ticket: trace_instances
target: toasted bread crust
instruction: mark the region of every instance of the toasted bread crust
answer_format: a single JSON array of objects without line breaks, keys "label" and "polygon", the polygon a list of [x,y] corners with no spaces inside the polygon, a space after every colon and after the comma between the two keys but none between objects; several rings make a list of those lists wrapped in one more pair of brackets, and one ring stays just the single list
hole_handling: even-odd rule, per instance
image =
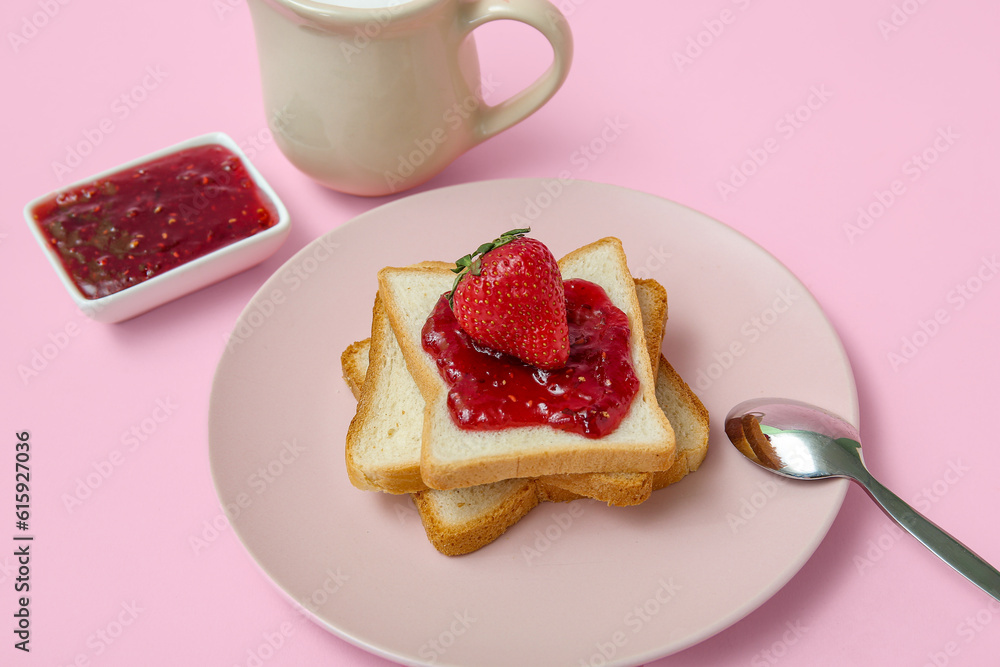
[{"label": "toasted bread crust", "polygon": [[453,492],[429,490],[415,493],[412,497],[420,515],[428,538],[438,551],[450,556],[463,555],[474,551],[494,541],[538,504],[539,500],[535,482],[526,478],[513,489],[506,492],[499,503],[478,514],[471,521],[448,521],[436,502],[439,495]]},{"label": "toasted bread crust", "polygon": [[[581,496],[603,501],[615,506],[628,506],[640,504],[648,499],[653,489],[653,478],[656,473],[633,473],[609,472],[600,473],[553,475],[542,477],[549,487],[554,487]],[[681,457],[676,457],[675,466]]]},{"label": "toasted bread crust", "polygon": [[[368,364],[367,364],[371,338],[351,343],[341,354],[341,366],[344,379],[356,400],[360,399]],[[363,367],[361,363],[363,359]]]},{"label": "toasted bread crust", "polygon": [[551,478],[538,478],[536,482],[537,495],[540,502],[569,502],[586,498],[587,497],[548,483],[546,480]]},{"label": "toasted bread crust", "polygon": [[661,407],[667,412],[675,414],[673,420],[680,432],[679,438],[683,438],[686,446],[680,451],[677,461],[669,470],[654,473],[652,486],[654,491],[678,482],[689,473],[697,471],[707,455],[709,432],[709,414],[707,409],[665,357],[661,356],[657,381]]},{"label": "toasted bread crust", "polygon": [[668,298],[666,288],[654,279],[636,279],[635,281],[637,298],[642,318],[643,327],[646,335],[646,343],[654,377],[656,377],[665,326],[668,316]]},{"label": "toasted bread crust", "polygon": [[[362,437],[361,432],[363,425],[371,413],[374,399],[372,392],[365,393],[364,388],[373,384],[369,380],[369,376],[375,373],[374,365],[369,363],[365,372],[365,378],[362,382],[357,410],[349,426],[346,440],[345,455],[346,468],[350,481],[355,487],[366,490],[379,488],[363,472],[356,460],[356,449],[358,441]],[[370,339],[370,347],[379,344],[381,334],[376,334],[379,311],[382,310],[381,300],[377,295],[373,306],[372,325],[372,335]],[[350,369],[343,367],[345,376],[349,374],[351,370],[357,371],[356,365]],[[348,353],[350,347],[341,355],[342,367]],[[358,384],[356,379],[352,382],[348,382],[349,386]]]},{"label": "toasted bread crust", "polygon": [[699,424],[701,436],[701,446],[696,449],[686,449],[685,453],[689,472],[697,471],[707,455],[709,420],[709,413],[706,407],[685,381],[680,376],[666,358],[662,357],[660,362],[665,370],[665,377],[672,385],[681,402]]}]

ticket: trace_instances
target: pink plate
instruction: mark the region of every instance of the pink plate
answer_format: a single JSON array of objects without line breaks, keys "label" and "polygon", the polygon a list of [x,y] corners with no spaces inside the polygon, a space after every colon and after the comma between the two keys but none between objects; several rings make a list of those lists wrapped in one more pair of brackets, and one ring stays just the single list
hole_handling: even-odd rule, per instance
[{"label": "pink plate", "polygon": [[[308,245],[267,281],[243,312],[217,369],[210,407],[210,458],[218,494],[240,539],[264,572],[295,605],[338,636],[389,659],[412,665],[635,665],[676,652],[721,631],[755,609],[786,583],[813,553],[841,507],[848,481],[797,483],[781,480],[749,464],[726,440],[721,422],[732,405],[755,396],[786,396],[823,406],[857,424],[858,408],[853,375],[838,336],[807,289],[772,256],[741,234],[699,213],[664,199],[616,187],[586,182],[511,180],[474,183],[429,191],[376,208]],[[432,259],[454,260],[502,231],[526,225],[558,256],[606,235],[622,239],[634,275],[657,278],[670,293],[664,354],[707,405],[713,421],[709,455],[699,471],[634,508],[611,508],[592,501],[540,505],[493,544],[467,556],[449,559],[430,546],[410,498],[359,491],[349,484],[344,465],[344,441],[356,404],[341,376],[340,354],[350,343],[368,337],[378,268]]]}]

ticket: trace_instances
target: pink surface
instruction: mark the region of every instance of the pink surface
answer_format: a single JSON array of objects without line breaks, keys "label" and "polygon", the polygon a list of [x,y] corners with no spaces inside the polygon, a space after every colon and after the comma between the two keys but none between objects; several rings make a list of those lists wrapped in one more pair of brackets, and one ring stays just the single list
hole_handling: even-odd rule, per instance
[{"label": "pink surface", "polygon": [[[1,418],[8,437],[0,493],[10,513],[0,557],[0,615],[14,628],[14,432],[30,430],[32,447],[31,654],[16,651],[8,628],[0,664],[52,664],[388,665],[307,622],[262,577],[224,521],[209,475],[206,426],[210,382],[229,330],[254,292],[288,257],[316,237],[382,202],[325,191],[295,171],[271,142],[262,112],[253,34],[245,4],[236,0],[147,3],[17,0],[4,5],[5,156],[0,253],[5,317]],[[629,3],[561,2],[576,39],[571,77],[550,104],[526,122],[472,151],[422,189],[491,178],[572,176],[650,192],[706,212],[748,235],[784,262],[817,297],[844,341],[858,381],[865,456],[875,476],[989,560],[1000,563],[1000,538],[990,511],[1000,504],[995,474],[1000,458],[990,439],[999,357],[992,348],[998,321],[996,196],[1000,131],[995,128],[998,8],[991,3],[847,2],[812,5],[791,2]],[[23,203],[51,189],[188,137],[215,130],[233,135],[284,200],[294,220],[290,238],[275,256],[254,269],[122,325],[94,324],[77,312],[20,218]],[[852,487],[830,533],[801,572],[759,610],[711,639],[653,665],[992,664],[1000,650],[1000,607],[909,538],[899,534],[861,491]],[[543,41],[523,30],[493,25],[480,33],[484,75],[502,98],[542,69]]]}]

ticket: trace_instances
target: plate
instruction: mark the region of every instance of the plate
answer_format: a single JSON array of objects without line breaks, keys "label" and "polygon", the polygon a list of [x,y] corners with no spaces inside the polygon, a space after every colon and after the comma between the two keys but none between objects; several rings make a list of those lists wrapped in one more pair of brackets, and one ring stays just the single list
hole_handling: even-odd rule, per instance
[{"label": "plate", "polygon": [[[217,492],[240,540],[264,572],[299,609],[340,637],[378,655],[409,665],[636,665],[676,652],[721,631],[761,605],[796,573],[820,543],[842,504],[847,480],[802,484],[781,480],[746,461],[726,440],[721,422],[733,404],[758,396],[786,396],[820,405],[858,424],[857,394],[850,366],[836,333],[807,289],[770,254],[736,231],[697,212],[661,198],[613,186],[580,181],[502,180],[447,187],[408,197],[367,212],[304,247],[265,283],[239,318],[216,371],[210,406],[210,459]],[[632,508],[610,508],[593,501],[540,505],[493,544],[464,557],[441,556],[429,543],[409,497],[358,491],[347,481],[343,443],[356,403],[341,377],[340,354],[351,342],[368,337],[378,268],[458,257],[505,230],[528,225],[558,256],[606,235],[622,239],[634,275],[655,278],[669,290],[669,315],[663,348],[667,357],[709,408],[712,423],[708,457],[699,471]]]}]

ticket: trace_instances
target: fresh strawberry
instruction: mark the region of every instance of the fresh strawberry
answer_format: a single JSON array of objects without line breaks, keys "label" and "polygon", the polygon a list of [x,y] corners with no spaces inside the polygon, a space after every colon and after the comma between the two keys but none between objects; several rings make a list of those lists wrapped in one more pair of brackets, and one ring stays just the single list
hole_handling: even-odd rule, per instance
[{"label": "fresh strawberry", "polygon": [[491,243],[482,244],[474,253],[457,260],[454,272],[458,273],[450,298],[455,316],[463,330],[476,342],[498,351],[512,355],[531,365],[548,370],[565,367],[569,352],[567,316],[564,287],[556,260],[546,246],[538,240],[523,236],[531,229],[517,229],[505,233]]}]

